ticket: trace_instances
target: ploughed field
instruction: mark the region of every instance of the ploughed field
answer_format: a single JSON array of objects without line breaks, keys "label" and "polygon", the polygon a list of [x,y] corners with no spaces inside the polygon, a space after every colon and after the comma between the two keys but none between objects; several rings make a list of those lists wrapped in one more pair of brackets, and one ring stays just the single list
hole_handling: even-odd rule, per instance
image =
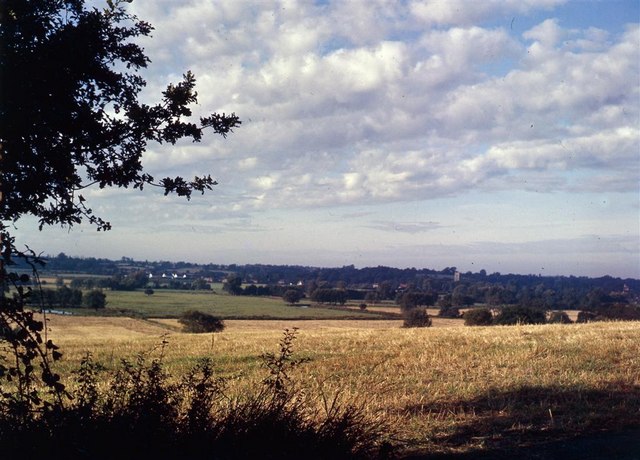
[{"label": "ploughed field", "polygon": [[48,336],[61,347],[64,358],[57,369],[65,376],[75,368],[86,351],[91,351],[95,360],[108,368],[116,368],[122,358],[134,360],[139,352],[163,359],[166,371],[177,377],[204,356],[212,357],[220,376],[226,377],[228,395],[241,394],[249,386],[258,384],[266,375],[260,354],[276,351],[284,329],[298,328],[293,357],[308,359],[290,375],[295,385],[303,386],[307,395],[316,398],[319,407],[336,396],[339,402],[362,405],[370,417],[385,420],[391,441],[401,446],[404,452],[455,452],[539,444],[549,440],[567,439],[577,435],[640,427],[640,322],[614,322],[564,325],[467,327],[444,323],[437,327],[418,329],[401,328],[400,320],[225,320],[226,330],[215,334],[181,334],[177,321],[170,319],[134,319],[123,317],[88,317],[48,315]]}]

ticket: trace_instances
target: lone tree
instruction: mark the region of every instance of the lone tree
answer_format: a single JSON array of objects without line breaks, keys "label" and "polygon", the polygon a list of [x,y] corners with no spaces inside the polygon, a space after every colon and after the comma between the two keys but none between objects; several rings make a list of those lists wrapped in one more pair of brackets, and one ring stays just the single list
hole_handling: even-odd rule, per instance
[{"label": "lone tree", "polygon": [[83,300],[84,306],[88,308],[101,309],[106,307],[106,296],[101,290],[95,289],[85,294]]},{"label": "lone tree", "polygon": [[284,293],[282,297],[285,302],[290,305],[294,304],[299,303],[302,298],[302,293],[300,290],[294,289],[289,289],[284,292]]},{"label": "lone tree", "polygon": [[[134,39],[151,35],[152,26],[126,11],[123,0],[106,0],[106,8],[85,7],[84,0],[1,0],[0,5],[0,170],[0,307],[0,329],[19,327],[20,333],[7,338],[15,359],[0,363],[0,376],[9,380],[18,375],[17,387],[31,389],[37,376],[62,400],[64,386],[48,364],[61,356],[54,343],[42,339],[43,322],[33,319],[33,312],[23,309],[31,292],[29,276],[8,272],[15,258],[21,258],[35,268],[43,262],[30,249],[19,251],[8,228],[22,217],[30,214],[38,220],[40,229],[48,225],[72,226],[86,220],[100,230],[110,230],[111,224],[93,212],[82,192],[90,187],[103,188],[109,187],[143,189],[146,185],[158,187],[166,194],[173,193],[190,199],[192,193],[209,191],[216,183],[209,175],[186,179],[179,176],[156,179],[143,169],[141,159],[150,142],[173,144],[184,137],[199,143],[206,128],[225,137],[242,123],[235,114],[215,113],[192,122],[190,106],[197,102],[194,75],[188,70],[179,83],[168,85],[157,104],[140,103],[138,97],[146,82],[138,73],[151,62]],[[35,394],[25,390],[22,396],[34,407],[44,404]],[[4,295],[9,285],[13,285],[15,296]],[[38,360],[42,373],[31,372]]]},{"label": "lone tree", "polygon": [[184,332],[195,333],[221,332],[225,327],[224,321],[212,315],[198,311],[193,310],[185,311],[177,321],[182,324]]}]

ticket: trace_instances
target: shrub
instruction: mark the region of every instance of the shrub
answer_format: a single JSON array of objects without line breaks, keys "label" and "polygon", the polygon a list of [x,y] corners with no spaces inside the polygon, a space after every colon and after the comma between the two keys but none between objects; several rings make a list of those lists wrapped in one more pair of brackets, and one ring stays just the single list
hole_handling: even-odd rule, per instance
[{"label": "shrub", "polygon": [[221,332],[225,327],[223,320],[209,314],[194,310],[188,310],[182,314],[178,321],[181,325],[182,323],[184,332],[196,333]]},{"label": "shrub", "polygon": [[528,324],[544,324],[546,321],[546,316],[543,310],[528,307],[518,306],[506,306],[499,313],[494,320],[494,324],[503,325]]},{"label": "shrub", "polygon": [[579,323],[584,323],[601,320],[602,318],[600,317],[595,313],[587,311],[580,311],[577,316],[576,322]]},{"label": "shrub", "polygon": [[465,325],[470,326],[482,326],[491,325],[493,322],[493,318],[492,314],[490,310],[486,308],[475,308],[466,311],[463,315]]},{"label": "shrub", "polygon": [[618,303],[613,304],[600,308],[597,313],[609,320],[616,320],[629,321],[640,320],[640,307],[626,304]]},{"label": "shrub", "polygon": [[302,298],[302,292],[296,289],[290,289],[286,291],[285,291],[283,295],[282,296],[283,299],[287,304],[292,305],[298,303]]},{"label": "shrub", "polygon": [[626,304],[617,303],[608,305],[605,307],[601,307],[595,311],[583,311],[579,312],[576,322],[581,323],[596,321],[635,321],[640,320],[640,307]]},{"label": "shrub", "polygon": [[408,309],[403,312],[404,321],[402,326],[406,328],[415,327],[429,327],[432,325],[432,321],[428,314],[426,309],[418,307],[416,308]]},{"label": "shrub", "polygon": [[106,307],[106,295],[102,291],[98,289],[94,289],[85,294],[83,301],[85,307],[97,309]]},{"label": "shrub", "polygon": [[151,288],[146,288],[144,291],[145,295],[150,296],[154,294],[154,290]]},{"label": "shrub", "polygon": [[450,307],[441,307],[439,311],[438,316],[445,318],[459,318],[460,316],[460,312],[458,308],[449,306]]},{"label": "shrub", "polygon": [[573,322],[569,317],[567,313],[563,311],[553,311],[550,315],[548,321],[550,323],[554,323],[569,324]]}]

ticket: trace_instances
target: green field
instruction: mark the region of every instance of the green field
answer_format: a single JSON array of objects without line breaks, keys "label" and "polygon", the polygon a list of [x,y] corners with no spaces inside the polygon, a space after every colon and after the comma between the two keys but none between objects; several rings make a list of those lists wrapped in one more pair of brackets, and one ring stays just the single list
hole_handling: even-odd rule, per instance
[{"label": "green field", "polygon": [[[366,318],[370,319],[382,316],[373,312],[361,312],[356,310],[319,308],[304,306],[288,306],[281,298],[267,297],[235,296],[218,293],[214,291],[192,291],[157,289],[153,295],[147,295],[140,291],[105,291],[107,298],[107,308],[105,312],[98,311],[97,314],[106,313],[116,313],[131,314],[146,317],[168,318],[180,316],[186,310],[193,309],[212,314],[224,319],[235,318],[307,319],[333,319]],[[80,310],[76,311],[81,314]]]}]

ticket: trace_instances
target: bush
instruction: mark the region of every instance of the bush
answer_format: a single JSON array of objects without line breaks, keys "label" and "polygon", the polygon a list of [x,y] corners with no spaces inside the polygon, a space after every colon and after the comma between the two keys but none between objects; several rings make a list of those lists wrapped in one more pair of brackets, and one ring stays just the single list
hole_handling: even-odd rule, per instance
[{"label": "bush", "polygon": [[432,321],[428,314],[426,309],[418,307],[406,310],[403,313],[404,321],[402,326],[406,328],[421,327],[429,327],[432,325]]},{"label": "bush", "polygon": [[84,306],[88,308],[101,309],[106,307],[106,295],[101,291],[103,290],[94,289],[85,294],[83,300]]},{"label": "bush", "polygon": [[491,325],[493,322],[493,318],[492,314],[490,310],[486,308],[475,308],[466,311],[463,315],[464,322],[466,326],[482,326]]},{"label": "bush", "polygon": [[583,311],[579,312],[576,322],[581,323],[596,321],[635,321],[640,320],[640,307],[631,305],[617,303],[619,304],[611,304],[604,307],[601,307],[595,311]]},{"label": "bush", "polygon": [[460,316],[460,312],[458,308],[449,306],[450,307],[441,307],[439,311],[438,316],[445,318],[459,318]]},{"label": "bush", "polygon": [[188,310],[182,314],[178,321],[178,322],[182,324],[184,332],[193,333],[197,333],[220,332],[224,330],[225,325],[223,320],[209,314],[194,310]]},{"label": "bush", "polygon": [[542,324],[546,323],[546,316],[544,311],[542,310],[529,307],[515,306],[508,306],[503,308],[494,320],[494,323],[498,325],[534,324]]},{"label": "bush", "polygon": [[302,298],[302,292],[296,289],[290,289],[286,291],[285,291],[283,295],[282,296],[283,299],[287,304],[292,305],[298,303]]},{"label": "bush", "polygon": [[569,317],[567,313],[563,311],[552,311],[547,322],[552,323],[569,324],[573,322]]},{"label": "bush", "polygon": [[640,307],[621,303],[615,303],[599,309],[598,314],[608,320],[635,321],[640,320]]},{"label": "bush", "polygon": [[603,318],[598,316],[597,314],[592,312],[586,311],[580,311],[577,316],[576,322],[579,323],[585,323],[589,322],[602,320]]}]

